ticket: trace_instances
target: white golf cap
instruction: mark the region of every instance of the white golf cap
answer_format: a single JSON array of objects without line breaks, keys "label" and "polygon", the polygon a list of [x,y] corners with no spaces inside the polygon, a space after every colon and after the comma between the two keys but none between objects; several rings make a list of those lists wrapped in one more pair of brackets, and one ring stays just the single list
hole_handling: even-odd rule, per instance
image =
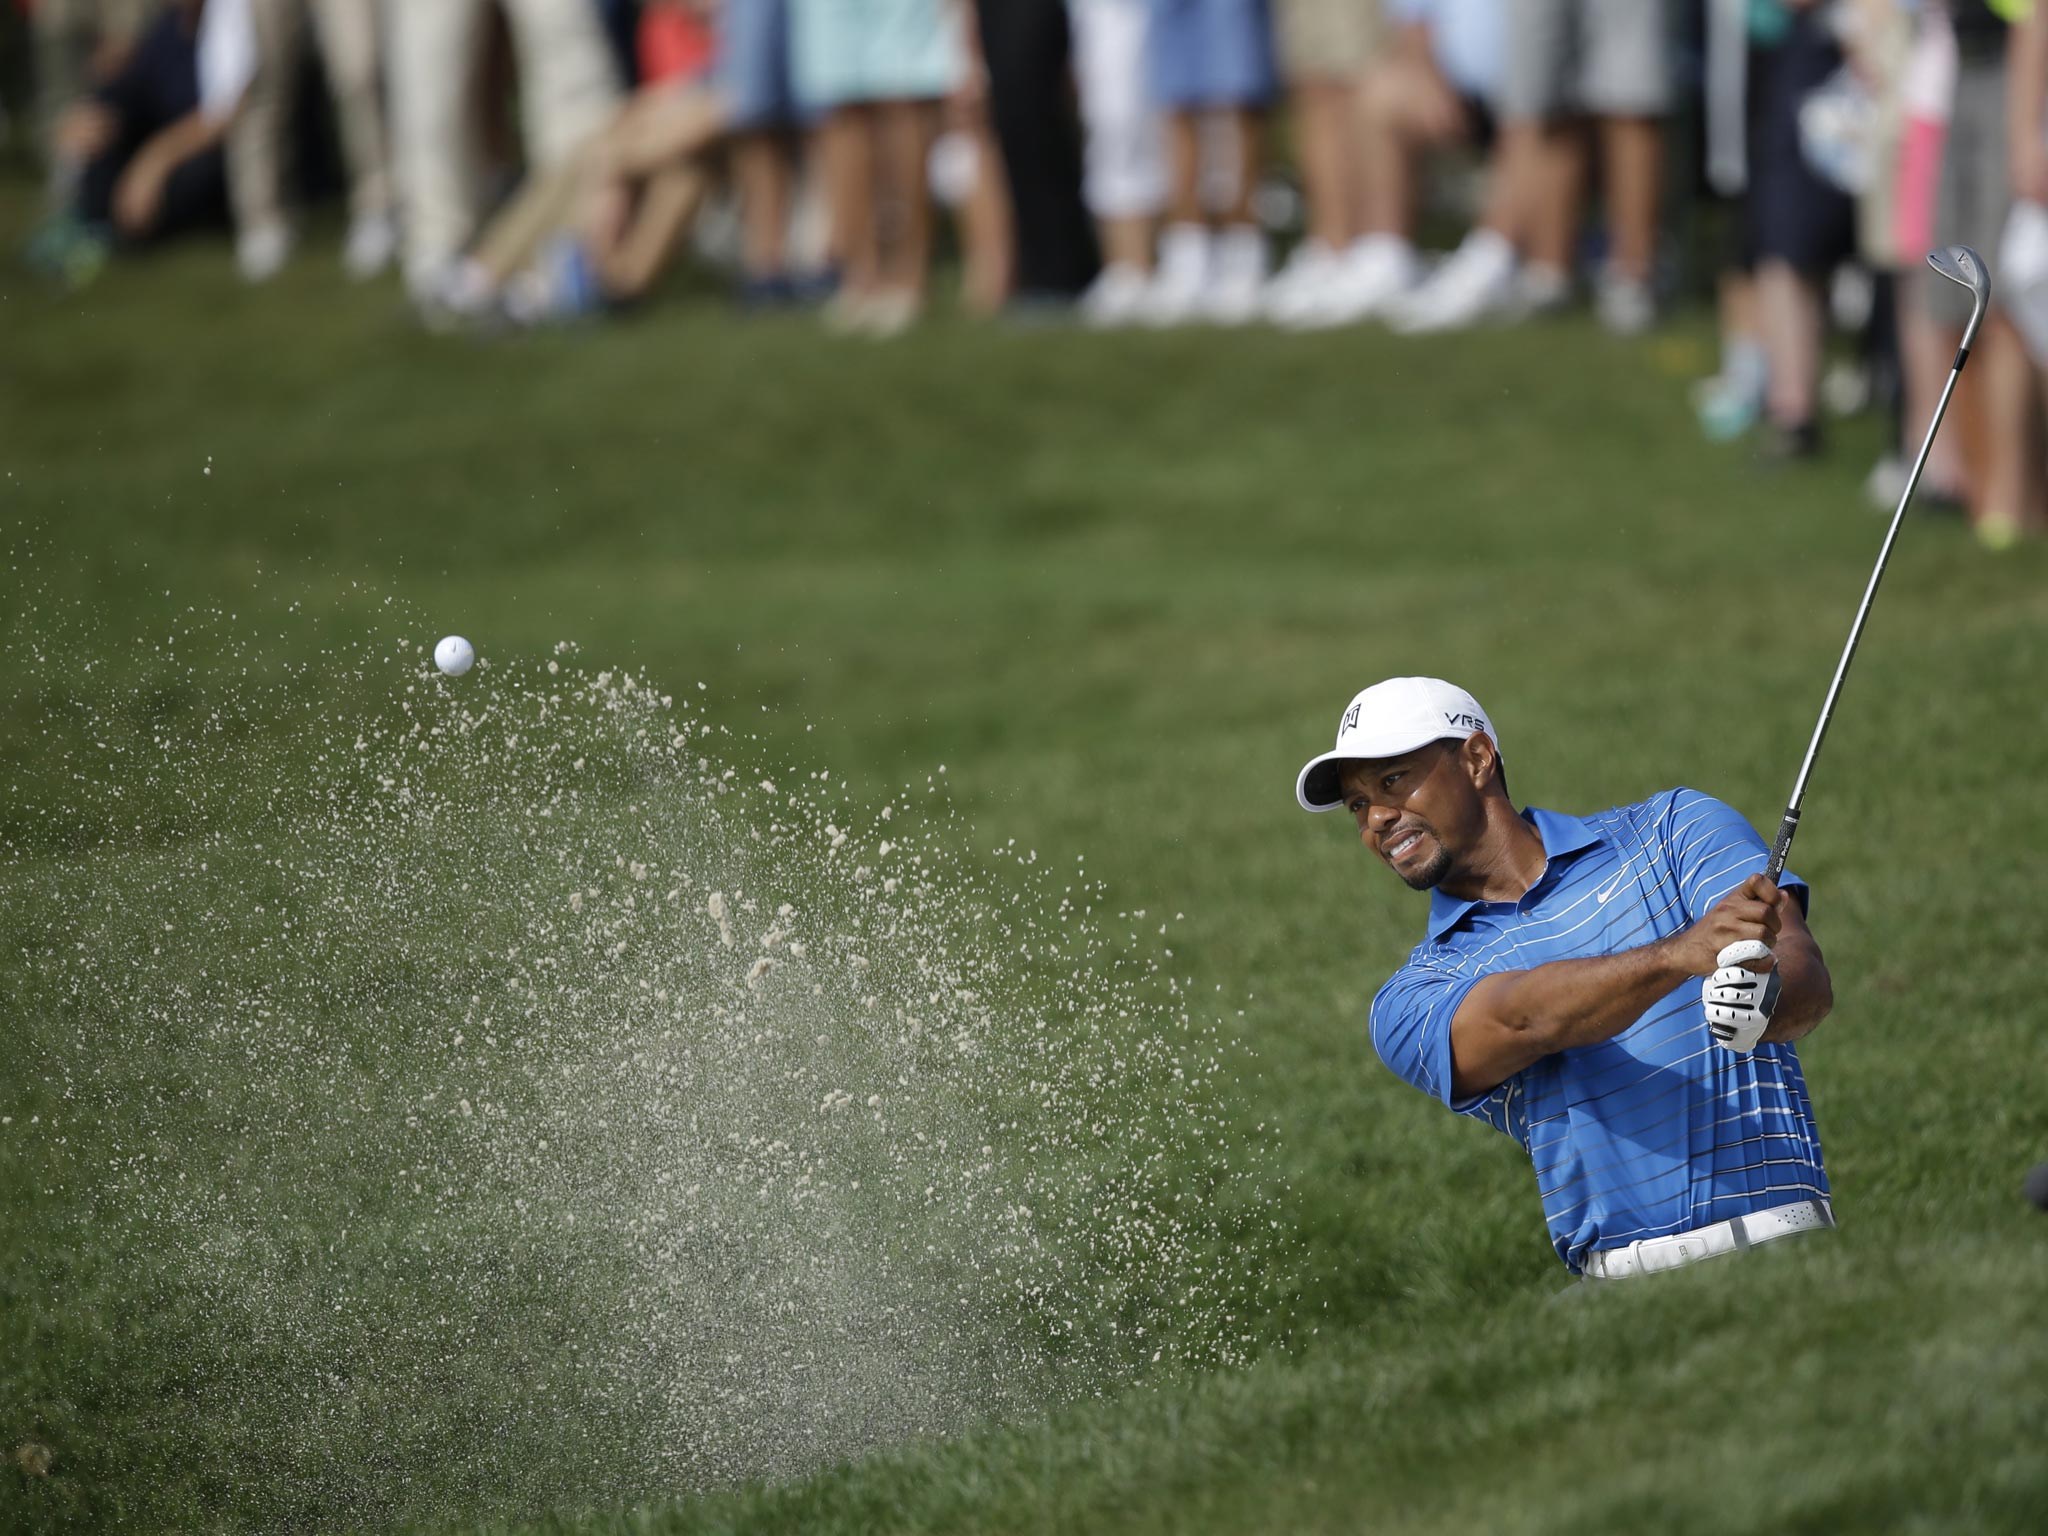
[{"label": "white golf cap", "polygon": [[1477,701],[1467,691],[1438,678],[1397,676],[1368,687],[1353,698],[1342,715],[1333,750],[1310,760],[1297,777],[1297,799],[1304,809],[1316,813],[1341,807],[1340,779],[1345,764],[1354,760],[1396,758],[1439,739],[1465,739],[1478,732],[1486,733],[1500,753],[1499,735]]}]

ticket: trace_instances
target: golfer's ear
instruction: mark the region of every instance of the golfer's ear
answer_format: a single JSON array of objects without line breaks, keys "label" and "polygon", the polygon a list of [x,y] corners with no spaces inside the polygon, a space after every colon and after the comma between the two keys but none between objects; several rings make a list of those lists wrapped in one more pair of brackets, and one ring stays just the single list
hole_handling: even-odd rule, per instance
[{"label": "golfer's ear", "polygon": [[1491,740],[1482,732],[1476,732],[1462,742],[1460,751],[1464,769],[1476,788],[1485,790],[1492,775],[1496,756]]}]

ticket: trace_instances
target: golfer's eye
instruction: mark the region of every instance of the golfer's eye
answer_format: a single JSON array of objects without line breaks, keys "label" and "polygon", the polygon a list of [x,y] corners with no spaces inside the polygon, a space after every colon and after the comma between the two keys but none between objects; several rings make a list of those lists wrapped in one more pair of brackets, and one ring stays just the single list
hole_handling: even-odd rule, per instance
[{"label": "golfer's eye", "polygon": [[1382,782],[1382,789],[1390,792],[1404,775],[1398,772],[1386,775]]}]

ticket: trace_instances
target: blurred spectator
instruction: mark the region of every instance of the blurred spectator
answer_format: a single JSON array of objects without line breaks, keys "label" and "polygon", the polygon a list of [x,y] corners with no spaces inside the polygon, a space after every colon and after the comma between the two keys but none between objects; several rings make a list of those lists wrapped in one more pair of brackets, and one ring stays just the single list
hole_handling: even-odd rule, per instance
[{"label": "blurred spectator", "polygon": [[294,137],[293,115],[309,11],[337,114],[348,175],[351,220],[344,248],[344,265],[351,276],[362,281],[383,271],[397,251],[395,195],[380,87],[380,0],[230,0],[249,9],[256,47],[255,70],[227,145],[229,182],[237,232],[237,261],[244,279],[259,283],[276,274],[290,256],[294,235],[284,207],[288,156]]},{"label": "blurred spectator", "polygon": [[[1873,274],[1874,288],[1865,359],[1872,400],[1885,417],[1891,440],[1866,479],[1866,495],[1885,512],[1895,507],[1908,470],[1904,457],[1904,313],[1901,295],[1906,267],[1918,264],[1921,251],[1903,251],[1898,238],[1900,175],[1905,118],[1905,80],[1912,47],[1913,17],[1900,0],[1848,0],[1843,9],[1841,28],[1853,83],[1868,97],[1868,177],[1857,201],[1856,240],[1860,262]],[[1929,485],[1923,491],[1923,506],[1936,505],[1936,489]]]},{"label": "blurred spectator", "polygon": [[1855,210],[1849,195],[1815,171],[1802,147],[1799,114],[1806,97],[1843,66],[1843,53],[1825,17],[1812,5],[1793,6],[1775,1],[1750,7],[1747,227],[1754,259],[1757,313],[1769,365],[1763,451],[1774,458],[1806,458],[1819,450],[1817,400],[1826,318],[1825,294],[1828,277],[1854,249]]},{"label": "blurred spectator", "polygon": [[[1145,318],[1154,325],[1173,325],[1200,318],[1223,324],[1241,324],[1256,318],[1267,273],[1267,249],[1251,203],[1263,157],[1264,113],[1278,86],[1266,0],[1150,0],[1147,41],[1153,97],[1166,115],[1169,174],[1168,224],[1161,237],[1156,270],[1146,298]],[[1204,124],[1212,128],[1208,147],[1217,150],[1224,163],[1211,169],[1221,188],[1213,231],[1203,199]]]},{"label": "blurred spectator", "polygon": [[[971,314],[993,316],[1014,298],[1020,231],[1012,211],[1005,168],[991,119],[986,71],[982,68],[973,13],[963,10],[967,43],[962,85],[942,104],[941,133],[932,148],[928,165],[930,186],[935,200],[954,214],[961,258],[961,300]],[[1064,308],[1067,295],[1043,292],[1015,296],[1032,309],[1050,303]]]},{"label": "blurred spectator", "polygon": [[[1762,415],[1770,374],[1757,311],[1754,249],[1746,203],[1749,124],[1748,88],[1749,0],[1706,0],[1703,17],[1704,73],[1703,89],[1704,175],[1709,191],[1725,218],[1727,248],[1715,286],[1720,349],[1718,372],[1694,385],[1691,398],[1702,432],[1712,441],[1731,441],[1748,433]],[[1889,7],[1896,0],[1876,0]]]},{"label": "blurred spectator", "polygon": [[1618,334],[1638,333],[1654,321],[1652,279],[1662,148],[1661,119],[1669,109],[1672,87],[1668,0],[1513,0],[1506,12],[1506,51],[1497,105],[1503,126],[1490,219],[1405,307],[1409,330],[1447,329],[1505,312],[1533,313],[1557,308],[1568,300],[1582,198],[1586,120],[1599,124],[1609,249],[1595,289],[1601,321]]},{"label": "blurred spectator", "polygon": [[[393,136],[397,157],[407,284],[417,302],[429,307],[440,302],[478,217],[476,85],[483,57],[487,0],[403,0],[389,7]],[[618,106],[619,85],[610,48],[589,0],[501,0],[510,25],[528,169],[537,175],[557,168],[602,130]]]},{"label": "blurred spectator", "polygon": [[[1917,444],[1923,437],[1953,357],[1952,337],[1947,345],[1926,303],[1926,289],[1943,281],[1925,269],[1922,259],[1934,246],[1935,203],[1954,92],[1957,66],[1954,35],[1947,14],[1937,6],[1917,7],[1900,84],[1901,130],[1892,195],[1894,228],[1891,236],[1901,262],[1898,302],[1903,374],[1901,440]],[[1921,505],[1948,505],[1960,510],[1966,501],[1959,435],[1954,429],[1937,436],[1930,447],[1919,493]],[[1904,481],[1886,486],[1880,477],[1871,491],[1888,507],[1895,505]]]},{"label": "blurred spectator", "polygon": [[47,155],[55,153],[57,123],[66,110],[119,73],[134,43],[159,7],[156,0],[38,0],[29,10],[33,37],[38,122]]},{"label": "blurred spectator", "polygon": [[1066,0],[975,0],[979,34],[995,137],[1000,148],[1015,230],[1015,288],[1026,300],[1073,300],[1094,280],[1101,261],[1082,195],[1082,148],[1071,97],[1072,43]]},{"label": "blurred spectator", "polygon": [[552,322],[580,318],[603,306],[636,302],[650,290],[702,206],[711,178],[710,155],[729,143],[732,96],[713,77],[717,40],[693,0],[656,0],[643,13],[638,31],[636,75],[645,82],[601,132],[554,169],[535,174],[485,228],[428,318],[437,325]]},{"label": "blurred spectator", "polygon": [[[1367,79],[1363,93],[1367,201],[1366,236],[1354,253],[1347,308],[1359,318],[1389,312],[1411,289],[1421,268],[1414,242],[1420,200],[1420,175],[1429,154],[1446,148],[1491,145],[1496,135],[1490,100],[1497,84],[1502,42],[1501,0],[1397,0],[1390,17],[1395,24],[1388,48]],[[1511,212],[1497,205],[1511,190],[1495,176],[1480,228],[1512,228]]]},{"label": "blurred spectator", "polygon": [[222,144],[249,75],[253,43],[246,30],[246,13],[204,0],[169,0],[143,30],[116,72],[93,93],[64,111],[55,133],[61,180],[74,189],[72,206],[53,217],[31,240],[27,258],[33,267],[74,287],[91,280],[114,246],[152,243],[193,228],[224,225],[227,211]]},{"label": "blurred spectator", "polygon": [[931,227],[928,161],[937,126],[938,104],[962,84],[965,63],[958,21],[945,0],[791,0],[794,73],[799,98],[826,109],[823,155],[841,281],[828,316],[834,327],[891,337],[914,323],[923,308],[930,259]]},{"label": "blurred spectator", "polygon": [[1084,322],[1099,329],[1128,325],[1138,321],[1149,290],[1154,230],[1167,196],[1162,119],[1150,100],[1147,77],[1148,0],[1069,0],[1076,81],[1085,136],[1083,189],[1086,206],[1096,221],[1104,265],[1080,302]]},{"label": "blurred spectator", "polygon": [[[2030,200],[2048,194],[2048,155],[2041,149],[2043,99],[2033,82],[2039,66],[2031,50],[2022,47],[2014,56],[2015,73],[2026,90],[2008,128],[2007,51],[2010,24],[1985,0],[1949,0],[1958,64],[1954,106],[1946,139],[1935,211],[1934,245],[1964,244],[1994,256],[2017,189]],[[2047,517],[2038,382],[2021,337],[1997,294],[1977,342],[1975,360],[1955,392],[1972,525],[1986,547],[2004,549]],[[1970,314],[1971,298],[1960,286],[1938,280],[1924,286],[1927,303],[1946,345],[1959,340]]]},{"label": "blurred spectator", "polygon": [[[751,306],[783,304],[818,290],[820,274],[792,272],[788,241],[795,195],[815,114],[796,94],[792,72],[789,0],[721,0],[716,9],[720,82],[726,99],[733,181],[742,221],[742,301]],[[647,20],[654,23],[656,11],[684,9],[673,0],[656,0]]]},{"label": "blurred spectator", "polygon": [[1381,0],[1275,0],[1278,44],[1293,108],[1296,150],[1307,204],[1307,234],[1268,289],[1263,303],[1267,317],[1280,325],[1307,328],[1349,324],[1365,315],[1383,282],[1377,248],[1363,243],[1367,217],[1360,88],[1384,37]]}]

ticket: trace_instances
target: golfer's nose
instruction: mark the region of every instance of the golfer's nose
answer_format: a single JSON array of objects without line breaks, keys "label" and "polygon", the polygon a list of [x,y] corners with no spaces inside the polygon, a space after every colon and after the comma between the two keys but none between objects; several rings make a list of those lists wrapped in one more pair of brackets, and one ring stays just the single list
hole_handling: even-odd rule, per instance
[{"label": "golfer's nose", "polygon": [[1376,805],[1368,808],[1361,819],[1362,830],[1376,837],[1381,836],[1398,820],[1399,813],[1397,809],[1389,806]]}]

